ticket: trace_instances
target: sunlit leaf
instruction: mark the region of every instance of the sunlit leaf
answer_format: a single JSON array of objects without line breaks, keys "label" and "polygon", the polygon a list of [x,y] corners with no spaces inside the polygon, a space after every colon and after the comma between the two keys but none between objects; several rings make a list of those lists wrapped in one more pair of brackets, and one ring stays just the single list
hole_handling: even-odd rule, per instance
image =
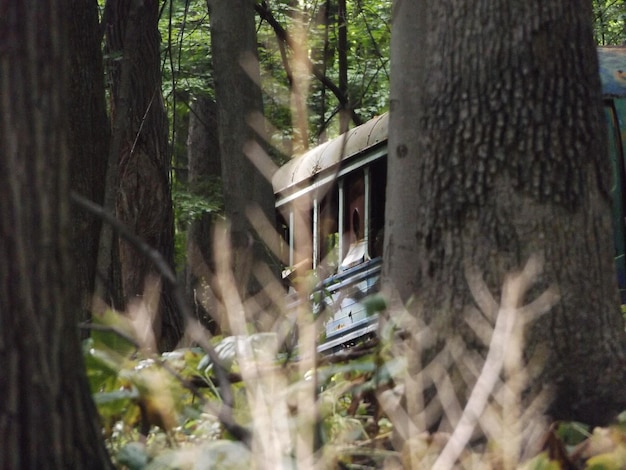
[{"label": "sunlit leaf", "polygon": [[548,457],[547,453],[543,452],[533,458],[520,466],[520,470],[561,470],[560,464],[556,461],[552,460]]}]

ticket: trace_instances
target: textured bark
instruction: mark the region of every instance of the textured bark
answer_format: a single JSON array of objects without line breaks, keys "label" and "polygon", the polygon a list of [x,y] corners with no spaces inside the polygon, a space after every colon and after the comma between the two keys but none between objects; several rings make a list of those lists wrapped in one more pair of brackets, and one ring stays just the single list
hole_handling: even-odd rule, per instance
[{"label": "textured bark", "polygon": [[256,262],[267,261],[266,250],[256,236],[246,212],[253,202],[260,207],[268,220],[273,220],[273,196],[269,180],[255,166],[245,152],[257,153],[260,138],[249,123],[257,119],[257,129],[264,125],[258,122],[258,116],[262,116],[262,101],[258,61],[256,54],[256,32],[254,18],[254,2],[250,0],[235,0],[230,2],[214,1],[210,2],[211,31],[216,101],[218,108],[219,136],[226,216],[229,220],[233,250],[233,269],[241,293],[245,295],[259,290],[251,280],[250,274]]},{"label": "textured bark", "polygon": [[[161,94],[160,39],[157,27],[159,1],[136,2],[129,0],[111,0],[107,5],[106,44],[108,53],[113,59],[109,68],[111,82],[113,135],[111,151],[118,160],[116,216],[153,248],[160,252],[173,267],[173,215],[169,177],[170,156],[167,139],[167,119]],[[149,279],[158,279],[158,274],[147,258],[139,256],[127,243],[119,242],[119,255],[124,300],[128,302],[142,295]],[[163,285],[160,305],[154,323],[155,335],[161,349],[174,348],[182,333],[181,318],[173,307],[172,298],[168,286]]]},{"label": "textured bark", "polygon": [[[414,12],[424,17],[426,38],[405,37],[395,41],[395,52],[419,43],[412,67],[422,64],[414,80],[397,68],[393,74],[391,115],[385,279],[389,285],[395,285],[404,301],[414,294],[421,318],[435,327],[442,341],[460,332],[470,346],[478,344],[464,325],[463,316],[474,304],[464,273],[467,266],[479,268],[496,300],[506,272],[520,268],[533,253],[545,258],[545,271],[528,300],[551,285],[559,286],[561,302],[531,328],[525,352],[529,357],[543,347],[547,353],[537,384],[554,388],[552,416],[594,423],[602,422],[625,405],[624,325],[620,310],[612,259],[608,161],[606,157],[596,53],[592,37],[590,4],[584,1],[454,1],[416,3]],[[403,22],[402,8],[413,8],[397,1],[394,22]],[[407,88],[395,88],[404,81]]]},{"label": "textured bark", "polygon": [[70,240],[68,120],[67,116],[68,86],[67,26],[64,20],[70,7],[69,2],[54,0],[26,0],[18,2],[3,2],[0,23],[0,247],[4,257],[0,267],[0,367],[2,373],[0,392],[0,469],[111,468],[102,440],[95,407],[91,399],[80,346],[77,324],[78,320],[77,273],[72,270]]},{"label": "textured bark", "polygon": [[[196,196],[215,199],[211,183],[217,181],[221,176],[221,166],[218,135],[217,110],[215,102],[207,97],[198,97],[191,105],[187,146],[188,152],[188,180],[190,191]],[[216,304],[211,284],[215,269],[213,258],[213,233],[214,227],[213,214],[206,213],[190,223],[187,233],[187,284],[195,315],[202,323],[211,328],[216,327],[212,319],[216,318]]]},{"label": "textured bark", "polygon": [[[97,0],[81,0],[74,3],[68,26],[70,54],[70,94],[71,98],[68,102],[70,166],[70,186],[73,191],[101,205],[103,204],[110,128],[106,111],[104,89],[104,73],[99,30],[98,9]],[[94,290],[101,220],[88,213],[73,206],[72,211],[73,248],[72,252],[75,259],[78,288],[82,304],[82,320],[88,319],[91,311],[91,300]]]}]

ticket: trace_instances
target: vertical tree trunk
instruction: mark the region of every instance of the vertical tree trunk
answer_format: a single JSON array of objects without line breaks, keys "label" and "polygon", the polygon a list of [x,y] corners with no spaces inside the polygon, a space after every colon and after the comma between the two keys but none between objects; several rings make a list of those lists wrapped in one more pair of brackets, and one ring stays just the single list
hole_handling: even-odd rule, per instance
[{"label": "vertical tree trunk", "polygon": [[[319,18],[318,23],[322,25],[324,29],[323,42],[323,47],[321,55],[321,74],[326,77],[328,65],[332,56],[329,33],[330,31],[330,22],[332,6],[332,0],[325,0],[323,7],[320,8]],[[318,143],[326,142],[327,138],[327,133],[326,129],[327,125],[326,119],[327,105],[327,100],[326,87],[322,84],[314,84],[320,87],[320,98],[319,103],[313,103],[312,108],[314,110],[316,106],[319,106],[319,120]]]},{"label": "vertical tree trunk", "polygon": [[[480,269],[491,291],[498,300],[505,273],[519,268],[534,254],[545,258],[545,270],[526,302],[551,285],[557,285],[562,299],[552,311],[533,324],[525,351],[529,356],[541,349],[546,355],[536,382],[553,388],[552,417],[601,423],[626,404],[623,392],[625,382],[624,326],[619,307],[612,256],[608,161],[605,150],[597,59],[592,35],[590,3],[583,1],[536,0],[524,2],[483,0],[471,3],[456,0],[409,5],[405,2],[395,2],[392,93],[385,273],[388,284],[396,286],[405,302],[413,294],[416,313],[438,333],[440,345],[455,334],[461,334],[469,346],[479,344],[464,322],[465,314],[476,305],[465,276],[467,267]],[[411,10],[417,22],[422,14],[427,24],[406,30],[407,36],[395,36],[398,24],[406,25],[408,14],[403,9]],[[410,45],[417,53],[412,57],[405,55],[406,74],[399,61]]]},{"label": "vertical tree trunk", "polygon": [[347,9],[346,0],[338,0],[337,26],[338,42],[337,50],[338,54],[339,76],[339,89],[341,94],[346,98],[346,102],[340,104],[341,107],[339,116],[340,124],[340,133],[347,132],[351,114],[349,108],[351,106],[348,87],[348,52],[349,48],[348,41],[348,32]]},{"label": "vertical tree trunk", "polygon": [[417,160],[424,152],[419,135],[420,130],[418,124],[423,118],[423,110],[421,104],[425,70],[423,66],[426,55],[426,48],[414,46],[426,44],[425,0],[417,0],[413,2],[395,2],[393,8],[393,31],[391,53],[391,73],[394,77],[390,89],[388,177],[386,200],[385,251],[384,272],[391,285],[402,301],[406,301],[418,289],[414,282],[416,247],[413,230],[417,226],[421,214],[415,200],[415,182],[419,175],[417,171]]},{"label": "vertical tree trunk", "polygon": [[[99,31],[98,10],[97,0],[81,0],[75,3],[68,24],[70,55],[70,99],[68,103],[70,166],[70,181],[71,189],[82,196],[101,205],[103,204],[110,129],[106,111],[104,91],[104,73]],[[76,277],[82,305],[82,320],[89,318],[91,311],[91,298],[94,292],[101,221],[92,215],[74,207],[72,211],[73,251],[77,273]]]},{"label": "vertical tree trunk", "polygon": [[89,468],[112,468],[103,445],[97,413],[90,396],[78,335],[78,302],[76,286],[77,273],[72,269],[70,253],[69,164],[67,105],[69,101],[68,86],[67,25],[63,18],[71,12],[69,2],[55,0],[26,0],[3,3],[0,27],[0,246],[4,258],[0,266],[0,366],[3,376],[0,391],[0,467],[8,469]]},{"label": "vertical tree trunk", "polygon": [[[167,121],[161,91],[160,42],[158,27],[158,0],[136,2],[129,0],[111,0],[108,5],[109,11],[106,33],[108,54],[113,58],[110,70],[111,77],[113,137],[111,151],[118,160],[118,189],[116,205],[117,217],[153,248],[157,250],[173,265],[173,214],[169,178],[170,156],[167,139]],[[120,242],[119,251],[124,299],[128,302],[142,295],[148,281],[158,279],[158,275],[148,259],[138,255],[128,243]],[[181,319],[174,309],[168,286],[163,285],[160,305],[153,323],[155,335],[161,350],[174,347],[182,333]]]},{"label": "vertical tree trunk", "polygon": [[[207,97],[201,96],[192,102],[190,109],[189,131],[187,144],[189,189],[194,196],[215,199],[216,183],[221,176],[221,165],[218,133],[217,110],[215,102]],[[211,285],[215,267],[213,261],[213,233],[214,227],[213,214],[206,213],[190,223],[187,233],[187,284],[194,311],[198,319],[213,330],[217,324],[212,320],[217,320],[216,301]]]},{"label": "vertical tree trunk", "polygon": [[229,221],[233,250],[233,267],[240,291],[244,296],[261,290],[251,279],[251,272],[256,262],[268,260],[263,243],[256,236],[246,212],[253,200],[269,220],[273,220],[273,196],[268,176],[264,176],[253,163],[247,153],[257,154],[260,139],[249,123],[262,115],[262,101],[257,51],[254,2],[247,0],[234,0],[229,2],[217,1],[210,2],[211,31],[216,101],[218,108],[219,136],[226,217]]}]

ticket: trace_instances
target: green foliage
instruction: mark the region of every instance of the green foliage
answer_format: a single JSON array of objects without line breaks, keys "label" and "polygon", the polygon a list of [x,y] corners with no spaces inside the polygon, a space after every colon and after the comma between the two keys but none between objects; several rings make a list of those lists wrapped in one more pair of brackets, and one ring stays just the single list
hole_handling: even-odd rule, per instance
[{"label": "green foliage", "polygon": [[[84,343],[84,353],[93,396],[101,417],[104,432],[111,455],[118,466],[133,469],[180,468],[249,468],[252,456],[247,448],[233,439],[221,423],[218,411],[223,399],[216,383],[214,366],[205,353],[198,349],[182,349],[156,356],[140,352],[135,346],[127,318],[108,311],[101,323],[102,328]],[[359,359],[343,364],[334,364],[320,368],[318,372],[320,415],[319,427],[323,445],[347,463],[362,453],[344,452],[341,447],[376,436],[379,429],[389,432],[389,424],[377,423],[378,418],[371,413],[371,403],[361,400],[373,378],[383,384],[381,370],[375,366],[375,354],[369,354]],[[239,378],[245,369],[241,357],[246,357],[247,368],[252,364],[274,364],[284,371],[289,385],[280,392],[296,400],[298,390],[310,379],[293,373],[296,362],[285,364],[278,354],[278,335],[274,333],[260,333],[247,336],[230,336],[211,340],[221,361],[231,379],[235,400],[234,417],[248,427],[255,417],[255,409],[250,407],[250,390],[262,385]],[[285,416],[290,422],[284,432],[298,429],[298,415]],[[149,432],[145,441],[139,437],[142,429]]]},{"label": "green foliage", "polygon": [[187,190],[177,190],[172,193],[173,203],[177,209],[177,223],[185,227],[194,220],[198,220],[203,214],[214,214],[219,213],[223,210],[223,206],[220,193],[216,192],[210,198]]},{"label": "green foliage", "polygon": [[[87,371],[95,403],[99,411],[107,444],[115,463],[121,468],[136,469],[249,468],[259,457],[225,430],[219,411],[224,401],[215,376],[215,366],[204,352],[197,348],[185,348],[158,355],[148,354],[137,349],[130,320],[111,311],[98,318],[98,328],[84,344]],[[210,340],[228,376],[234,397],[233,418],[251,430],[260,425],[263,432],[278,432],[281,440],[292,441],[306,423],[301,420],[300,395],[314,377],[317,421],[311,423],[319,439],[320,454],[331,467],[339,462],[348,468],[382,468],[389,459],[405,460],[407,456],[391,450],[390,436],[394,425],[382,411],[377,397],[391,389],[407,368],[406,357],[389,355],[389,344],[370,347],[339,361],[322,358],[319,366],[302,376],[298,371],[299,358],[279,354],[279,335],[270,332],[238,336],[217,337]],[[620,424],[607,428],[597,428],[591,432],[581,423],[560,423],[550,435],[548,449],[516,467],[525,470],[554,470],[570,465],[590,469],[619,469],[626,467],[626,426]],[[253,405],[255,393],[267,386],[268,376],[282,377],[284,385],[273,392],[268,410],[279,406],[285,399],[291,411],[283,416],[285,423],[265,422],[261,411]],[[424,433],[412,439],[412,452],[423,462],[433,462],[447,437],[443,434]],[[467,468],[490,468],[484,463],[498,461],[501,457],[497,446],[488,446],[479,453],[471,450],[461,458]],[[289,468],[296,467],[296,455],[288,452],[282,457]],[[387,307],[381,298],[371,300],[372,311]],[[140,432],[148,434],[141,439]]]},{"label": "green foliage", "polygon": [[175,182],[172,192],[172,200],[175,211],[175,242],[176,266],[181,267],[185,266],[186,260],[187,228],[191,222],[197,220],[206,215],[221,215],[223,211],[223,201],[221,180],[218,178],[213,178],[203,182],[198,182],[193,185],[189,185],[179,181]]},{"label": "green foliage", "polygon": [[[187,187],[186,164],[186,143],[190,98],[200,94],[213,96],[213,84],[210,25],[206,2],[198,0],[172,0],[164,5],[158,26],[163,40],[163,90],[170,126],[172,149],[172,165],[173,199],[176,221],[176,257],[178,266],[184,265],[186,230],[188,222],[207,212],[217,213],[222,208],[214,198],[204,199],[196,192]],[[348,5],[349,62],[348,71],[350,105],[363,121],[387,110],[391,1],[387,0],[367,3],[359,0],[349,0]],[[282,163],[293,153],[292,78],[288,73],[294,70],[294,51],[279,40],[274,29],[268,22],[259,19],[257,33],[265,115],[271,126],[269,133],[270,154],[278,163]],[[309,58],[318,71],[336,86],[339,76],[337,53],[337,20],[335,11],[330,12],[328,28],[323,24],[323,3],[309,2],[267,1],[272,14],[287,34],[294,37],[296,21],[303,19]],[[308,104],[310,132],[308,144],[315,144],[322,133],[330,137],[337,134],[339,127],[337,115],[339,101],[329,89],[317,79],[313,79],[304,101]]]},{"label": "green foliage", "polygon": [[543,452],[538,455],[520,467],[520,470],[561,470],[561,466],[559,462],[554,460],[551,460],[547,453],[548,452]]},{"label": "green foliage", "polygon": [[585,440],[589,436],[588,427],[582,423],[574,422],[565,422],[558,425],[556,432],[562,443],[567,446],[574,446]]},{"label": "green foliage", "polygon": [[597,45],[622,45],[626,40],[626,3],[620,1],[604,0],[593,0],[594,22],[594,32]]},{"label": "green foliage", "polygon": [[168,3],[160,19],[159,28],[165,44],[163,85],[166,98],[170,98],[176,90],[183,90],[189,94],[206,93],[212,78],[212,68],[210,48],[210,30],[209,19],[206,2],[198,0],[173,0]]},{"label": "green foliage", "polygon": [[[98,327],[83,345],[89,383],[102,420],[103,432],[116,464],[131,469],[184,468],[250,468],[252,460],[249,450],[227,432],[218,413],[224,400],[215,376],[215,366],[203,351],[194,347],[157,355],[141,352],[133,338],[133,327],[126,318],[109,311],[94,321]],[[405,358],[395,358],[390,354],[393,325],[389,324],[381,335],[382,344],[358,357],[323,365],[302,377],[297,357],[277,355],[279,337],[274,333],[217,338],[212,341],[228,371],[234,395],[234,416],[242,425],[251,426],[255,411],[250,402],[252,392],[259,387],[263,377],[241,378],[247,364],[240,361],[240,350],[250,350],[253,360],[272,370],[285,372],[285,393],[291,396],[284,438],[289,440],[304,425],[298,414],[298,394],[314,376],[318,419],[314,424],[323,451],[344,465],[378,467],[389,457],[391,421],[379,410],[376,396],[391,389],[407,367]],[[189,96],[200,93],[212,95],[212,69],[208,14],[204,0],[173,0],[167,4],[159,24],[165,46],[163,50],[163,86],[172,133],[174,169],[184,166]],[[368,1],[350,0],[348,4],[349,98],[358,116],[365,120],[388,107],[391,0]],[[259,21],[258,38],[266,117],[274,126],[269,141],[284,154],[289,154],[289,140],[293,137],[290,84],[275,32],[265,21]],[[296,18],[302,13],[309,41],[307,48],[311,60],[333,84],[338,82],[337,35],[334,23],[327,29],[319,17],[321,2],[297,2],[278,0],[270,2],[274,16],[288,32],[293,32]],[[577,423],[566,423],[558,427],[557,438],[570,453],[581,444],[594,448],[582,459],[587,468],[623,468],[626,464],[626,433],[620,426],[589,434]],[[173,173],[173,198],[176,214],[178,260],[183,262],[186,225],[206,214],[219,214],[223,206],[219,181],[208,182],[204,187],[189,188],[183,171]],[[311,144],[324,131],[331,135],[338,132],[336,112],[340,103],[325,86],[314,80],[307,96]],[[595,0],[596,38],[600,44],[624,42],[624,4]],[[557,469],[562,465],[545,451],[519,467],[526,469]],[[376,296],[366,301],[368,316],[386,310],[384,298]],[[139,435],[142,427],[148,434],[145,445]],[[289,465],[293,465],[293,454],[285,457]]]}]

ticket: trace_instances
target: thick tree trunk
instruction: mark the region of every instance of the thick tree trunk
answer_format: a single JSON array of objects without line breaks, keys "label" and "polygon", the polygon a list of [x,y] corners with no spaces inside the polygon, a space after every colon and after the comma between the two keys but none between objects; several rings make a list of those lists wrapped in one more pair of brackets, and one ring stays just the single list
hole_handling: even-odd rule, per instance
[{"label": "thick tree trunk", "polygon": [[70,242],[68,118],[68,61],[65,17],[71,9],[65,0],[4,2],[0,19],[0,234],[0,248],[3,258],[0,268],[0,368],[2,375],[0,390],[0,468],[7,469],[90,468],[112,468],[103,444],[96,410],[91,399],[82,358],[77,325],[78,321],[77,273],[71,267]]},{"label": "thick tree trunk", "polygon": [[[475,305],[465,274],[467,267],[480,269],[491,292],[498,300],[505,273],[518,269],[534,254],[545,259],[545,269],[526,301],[530,301],[550,285],[557,285],[562,299],[550,312],[532,325],[525,350],[528,358],[541,350],[546,355],[535,384],[550,386],[554,392],[550,412],[554,418],[576,419],[591,423],[602,422],[625,405],[624,325],[620,310],[612,259],[608,161],[606,157],[596,53],[592,37],[590,3],[536,0],[524,2],[484,0],[470,3],[458,0],[410,5],[397,1],[394,23],[394,68],[392,88],[385,271],[386,284],[396,286],[404,302],[413,295],[415,311],[438,335],[439,345],[460,333],[471,348],[478,344],[463,319]],[[406,29],[408,36],[395,36],[397,24],[407,24],[409,15],[403,8],[426,20],[425,26]],[[410,70],[405,74],[398,61],[410,46],[417,54],[405,57]]]},{"label": "thick tree trunk", "polygon": [[[264,166],[266,156],[260,150],[263,136],[258,136],[251,123],[259,130],[263,128],[262,115],[262,102],[256,38],[254,1],[246,0],[234,0],[229,2],[217,1],[210,2],[211,31],[216,100],[218,111],[220,152],[222,160],[222,179],[224,190],[225,212],[229,222],[233,249],[232,265],[240,292],[244,297],[260,291],[260,286],[254,282],[251,273],[256,262],[268,262],[266,250],[254,231],[247,210],[255,203],[268,220],[274,220],[273,196],[268,175],[263,175],[254,163]],[[251,156],[255,158],[255,163],[251,161]]]},{"label": "thick tree trunk", "polygon": [[[68,24],[70,55],[70,95],[72,99],[68,101],[70,168],[70,184],[73,191],[98,204],[103,205],[110,128],[106,111],[104,88],[104,73],[99,30],[98,9],[97,0],[82,0],[75,3]],[[82,320],[89,319],[91,312],[91,302],[94,291],[101,221],[92,215],[76,207],[72,207],[73,251],[77,273],[76,277],[82,304]]]},{"label": "thick tree trunk", "polygon": [[[173,265],[173,213],[169,180],[170,155],[167,139],[167,120],[161,92],[160,39],[157,26],[159,1],[152,0],[139,3],[128,0],[112,0],[107,4],[108,12],[106,29],[108,54],[113,57],[111,68],[113,137],[111,150],[118,158],[118,189],[116,205],[117,217],[153,248],[157,250]],[[124,297],[127,303],[143,295],[147,283],[160,278],[149,260],[141,256],[128,244],[120,241],[119,254]],[[161,349],[169,349],[175,346],[182,333],[181,318],[174,310],[168,285],[163,285],[160,305],[153,323],[156,339]]]}]

